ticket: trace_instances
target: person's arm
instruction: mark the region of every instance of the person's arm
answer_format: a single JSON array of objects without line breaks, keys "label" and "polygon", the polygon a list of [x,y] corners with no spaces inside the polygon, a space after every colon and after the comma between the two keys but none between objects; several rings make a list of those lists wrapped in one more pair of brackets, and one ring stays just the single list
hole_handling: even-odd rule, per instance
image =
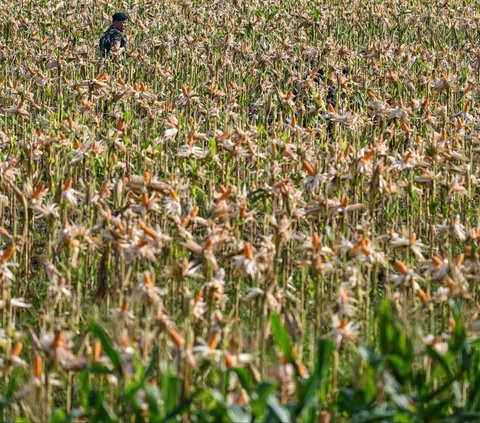
[{"label": "person's arm", "polygon": [[100,56],[102,59],[106,57],[107,56],[109,52],[111,47],[109,41],[109,37],[105,34],[101,37],[99,45],[100,52]]},{"label": "person's arm", "polygon": [[123,49],[121,56],[121,61],[124,66],[127,66],[126,55],[126,40],[123,34],[117,32],[117,33],[113,34],[115,35],[115,44],[116,48],[120,48]]},{"label": "person's arm", "polygon": [[120,48],[123,47],[122,42],[123,39],[120,33],[116,32],[112,34],[110,42],[111,44],[111,48],[114,48],[115,50]]}]

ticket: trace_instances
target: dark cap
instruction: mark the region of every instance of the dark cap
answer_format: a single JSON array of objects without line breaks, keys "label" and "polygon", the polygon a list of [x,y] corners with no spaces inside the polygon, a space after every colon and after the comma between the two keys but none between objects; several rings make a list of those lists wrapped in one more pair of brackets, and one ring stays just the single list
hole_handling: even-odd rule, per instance
[{"label": "dark cap", "polygon": [[127,14],[123,13],[116,13],[112,16],[112,20],[115,21],[125,21],[129,20],[129,18]]}]

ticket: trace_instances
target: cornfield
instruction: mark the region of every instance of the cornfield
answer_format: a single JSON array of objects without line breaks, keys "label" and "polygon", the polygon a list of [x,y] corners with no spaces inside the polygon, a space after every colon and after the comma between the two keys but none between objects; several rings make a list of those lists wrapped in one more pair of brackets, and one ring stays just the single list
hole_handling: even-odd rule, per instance
[{"label": "cornfield", "polygon": [[[478,300],[480,281],[480,111],[480,56],[477,2],[450,0],[321,1],[297,0],[60,1],[56,0],[0,1],[0,421],[105,422],[453,422],[480,421],[480,322]],[[128,12],[127,49],[100,61],[97,42],[117,11]]]}]

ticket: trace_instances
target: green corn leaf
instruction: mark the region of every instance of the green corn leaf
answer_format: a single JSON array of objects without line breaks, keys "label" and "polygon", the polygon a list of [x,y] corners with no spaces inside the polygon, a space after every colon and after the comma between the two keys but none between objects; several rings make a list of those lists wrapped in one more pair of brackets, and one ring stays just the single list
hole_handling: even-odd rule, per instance
[{"label": "green corn leaf", "polygon": [[281,321],[279,316],[273,313],[270,319],[271,323],[272,332],[279,347],[284,356],[290,361],[293,361],[292,352],[292,344],[290,338],[283,325]]},{"label": "green corn leaf", "polygon": [[96,322],[91,322],[90,329],[93,335],[100,340],[103,349],[109,358],[118,374],[122,377],[123,373],[120,355],[114,348],[111,340],[105,330]]}]

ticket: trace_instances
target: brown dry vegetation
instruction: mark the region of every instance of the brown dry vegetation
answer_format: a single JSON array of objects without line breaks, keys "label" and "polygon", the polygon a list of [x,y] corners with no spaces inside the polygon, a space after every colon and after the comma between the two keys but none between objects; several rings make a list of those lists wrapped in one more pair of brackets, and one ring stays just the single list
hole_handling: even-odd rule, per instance
[{"label": "brown dry vegetation", "polygon": [[[0,2],[0,386],[2,419],[120,421],[330,421],[391,421],[478,420],[480,379],[477,337],[480,223],[478,219],[480,147],[478,13],[474,2],[386,1],[187,1],[37,2]],[[114,57],[105,64],[98,61],[98,39],[114,11],[129,12],[127,66]]]}]

